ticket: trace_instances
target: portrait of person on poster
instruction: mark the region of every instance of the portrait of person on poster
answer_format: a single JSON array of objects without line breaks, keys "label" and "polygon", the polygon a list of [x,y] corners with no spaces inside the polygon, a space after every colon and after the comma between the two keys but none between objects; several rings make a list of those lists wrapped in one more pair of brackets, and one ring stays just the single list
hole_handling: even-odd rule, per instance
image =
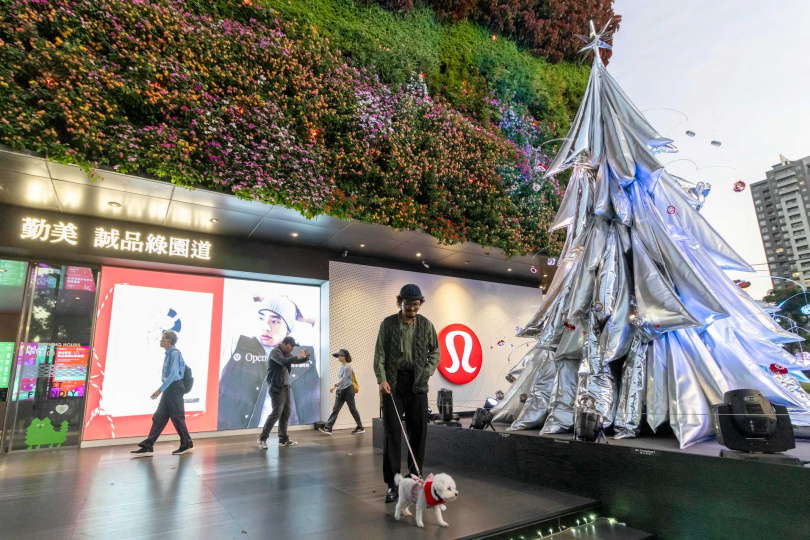
[{"label": "portrait of person on poster", "polygon": [[319,333],[315,317],[320,310],[319,289],[315,287],[225,279],[222,346],[217,429],[222,430],[261,427],[272,409],[267,378],[269,353],[291,334],[301,345],[292,352],[296,355],[303,348],[312,360],[306,363],[294,365],[290,375],[291,411],[289,425],[313,423],[320,419],[320,381],[316,353],[319,346]]}]

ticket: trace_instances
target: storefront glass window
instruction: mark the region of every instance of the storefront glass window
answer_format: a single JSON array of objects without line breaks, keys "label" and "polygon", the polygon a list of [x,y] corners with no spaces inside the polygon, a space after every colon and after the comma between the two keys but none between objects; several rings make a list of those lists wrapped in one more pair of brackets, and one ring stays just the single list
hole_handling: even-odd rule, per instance
[{"label": "storefront glass window", "polygon": [[53,266],[39,263],[35,267],[29,283],[28,306],[23,305],[22,326],[19,342],[5,430],[5,446],[9,451],[78,446],[83,418],[96,289],[96,272],[89,268],[73,266]]}]

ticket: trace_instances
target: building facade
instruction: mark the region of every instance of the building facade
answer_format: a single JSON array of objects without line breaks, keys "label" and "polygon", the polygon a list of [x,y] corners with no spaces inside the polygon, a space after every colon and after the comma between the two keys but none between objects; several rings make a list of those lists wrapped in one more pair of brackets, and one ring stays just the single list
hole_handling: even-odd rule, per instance
[{"label": "building facade", "polygon": [[[795,281],[805,286],[810,284],[810,221],[807,216],[810,211],[810,195],[807,190],[810,185],[810,156],[797,160],[790,160],[780,155],[780,163],[773,166],[771,170],[766,172],[766,179],[752,184],[751,191],[771,276]],[[794,286],[791,282],[780,279],[774,281],[774,288]]]}]

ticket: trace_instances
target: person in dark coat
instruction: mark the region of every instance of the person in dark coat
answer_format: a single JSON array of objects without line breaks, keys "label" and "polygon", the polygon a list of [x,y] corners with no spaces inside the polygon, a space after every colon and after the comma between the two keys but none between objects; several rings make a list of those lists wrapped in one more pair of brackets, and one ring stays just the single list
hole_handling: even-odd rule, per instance
[{"label": "person in dark coat", "polygon": [[419,287],[413,284],[403,286],[396,300],[401,311],[384,319],[380,327],[375,348],[374,369],[380,389],[383,422],[385,433],[383,456],[383,477],[388,486],[385,501],[392,502],[398,499],[398,493],[394,476],[400,472],[401,462],[401,426],[397,417],[397,410],[407,428],[407,434],[416,459],[416,465],[409,453],[408,462],[410,474],[418,474],[423,462],[428,418],[428,384],[440,361],[440,350],[436,331],[432,323],[418,312],[425,300]]},{"label": "person in dark coat", "polygon": [[268,449],[267,441],[270,432],[276,423],[279,422],[278,437],[280,447],[295,446],[296,442],[289,439],[287,432],[287,427],[290,414],[291,401],[290,397],[291,371],[293,365],[309,361],[309,357],[305,350],[300,350],[297,356],[292,354],[293,349],[299,346],[291,335],[283,339],[281,344],[270,352],[269,368],[267,378],[269,385],[269,394],[272,404],[272,411],[267,418],[260,436],[257,442],[262,449]]}]

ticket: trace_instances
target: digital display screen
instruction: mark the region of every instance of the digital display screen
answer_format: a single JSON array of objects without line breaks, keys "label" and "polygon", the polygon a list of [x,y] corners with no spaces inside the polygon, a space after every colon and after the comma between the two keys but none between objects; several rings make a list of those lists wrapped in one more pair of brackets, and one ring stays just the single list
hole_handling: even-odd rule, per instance
[{"label": "digital display screen", "polygon": [[14,353],[15,342],[0,342],[0,389],[7,389],[9,384],[9,380]]},{"label": "digital display screen", "polygon": [[68,290],[74,290],[94,292],[96,289],[95,282],[91,268],[75,267],[69,266],[66,271],[66,275],[64,281],[64,288]]},{"label": "digital display screen", "polygon": [[25,281],[26,275],[26,263],[21,261],[6,260],[0,260],[0,287],[21,287]]},{"label": "digital display screen", "polygon": [[87,394],[84,440],[146,436],[158,402],[149,398],[161,386],[165,354],[159,343],[163,332],[172,329],[178,336],[177,347],[194,376],[193,388],[184,397],[187,425],[191,432],[210,431],[256,427],[262,424],[271,411],[266,382],[268,353],[289,334],[311,353],[309,361],[292,367],[290,379],[292,413],[289,424],[313,423],[320,420],[320,376],[316,354],[320,347],[320,289],[316,286],[293,285],[108,267],[103,267],[99,288],[111,294],[100,295]]},{"label": "digital display screen", "polygon": [[28,343],[24,348],[22,358],[18,358],[18,375],[19,385],[15,385],[13,399],[27,400],[34,399],[35,395],[38,375],[41,364],[47,364],[51,355],[54,345],[49,343]]},{"label": "digital display screen", "polygon": [[89,354],[89,346],[56,346],[53,374],[49,394],[51,398],[70,397],[83,397],[85,393],[86,368]]},{"label": "digital display screen", "polygon": [[266,382],[268,354],[288,335],[292,335],[301,346],[309,352],[310,358],[308,362],[293,365],[290,373],[291,411],[289,423],[293,425],[313,423],[320,420],[320,380],[317,357],[320,340],[319,326],[316,319],[320,310],[320,291],[318,287],[230,279],[226,279],[224,285],[218,414],[218,430],[261,427],[271,410]]}]

